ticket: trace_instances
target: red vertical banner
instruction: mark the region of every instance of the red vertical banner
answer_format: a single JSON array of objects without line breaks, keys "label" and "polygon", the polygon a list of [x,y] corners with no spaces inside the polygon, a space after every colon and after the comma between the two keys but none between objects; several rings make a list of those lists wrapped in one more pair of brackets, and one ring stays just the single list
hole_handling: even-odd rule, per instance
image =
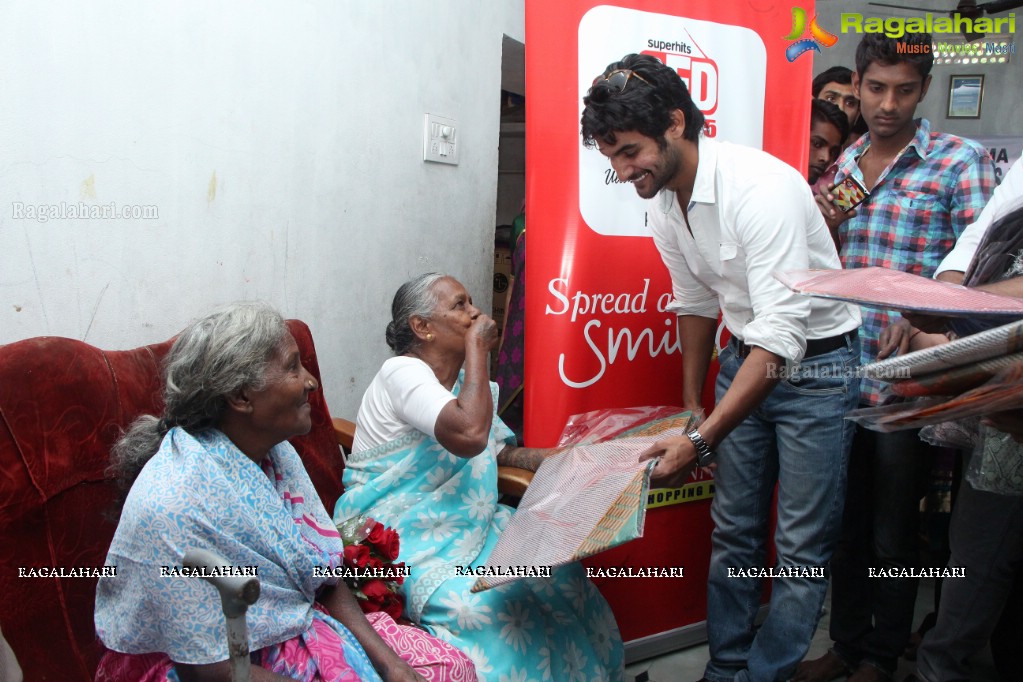
[{"label": "red vertical banner", "polygon": [[[531,446],[553,446],[569,416],[599,408],[681,404],[681,352],[674,315],[665,310],[671,299],[670,279],[652,241],[647,222],[648,205],[629,184],[618,179],[601,153],[582,147],[579,133],[583,94],[608,64],[630,53],[650,53],[677,70],[708,120],[703,135],[763,149],[805,171],[807,159],[812,58],[785,54],[813,13],[813,2],[788,3],[765,0],[639,0],[609,3],[592,0],[526,0],[526,190],[529,227],[525,339],[525,442]],[[603,560],[658,565],[685,565],[685,579],[665,588],[639,590],[654,584],[629,579],[599,585],[612,604],[626,641],[703,620],[709,536],[708,500],[650,510],[645,537]],[[692,607],[690,613],[624,613],[643,608],[641,590],[663,609],[666,602]]]}]

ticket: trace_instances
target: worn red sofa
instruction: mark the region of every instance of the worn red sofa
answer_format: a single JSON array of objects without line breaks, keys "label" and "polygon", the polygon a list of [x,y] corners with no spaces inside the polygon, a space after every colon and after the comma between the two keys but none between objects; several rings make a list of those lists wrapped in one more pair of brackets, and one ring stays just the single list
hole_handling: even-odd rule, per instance
[{"label": "worn red sofa", "polygon": [[[41,337],[0,346],[0,627],[22,666],[26,682],[49,680],[64,682],[91,681],[102,650],[92,623],[97,578],[19,578],[19,567],[102,567],[116,524],[105,516],[115,497],[115,484],[105,472],[111,446],[123,428],[142,413],[160,414],[160,364],[172,341],[125,351],[105,351],[74,339]],[[328,511],[341,493],[342,460],[338,438],[321,390],[311,396],[313,427],[308,435],[293,440]],[[320,374],[310,330],[303,322],[291,320],[287,323],[298,343],[305,367],[320,380]],[[350,436],[351,423],[338,420],[342,441]]]}]

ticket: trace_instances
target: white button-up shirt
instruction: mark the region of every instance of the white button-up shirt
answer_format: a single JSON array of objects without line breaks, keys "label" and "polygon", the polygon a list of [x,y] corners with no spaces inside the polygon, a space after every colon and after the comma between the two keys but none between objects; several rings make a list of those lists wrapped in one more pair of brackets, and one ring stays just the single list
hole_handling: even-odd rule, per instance
[{"label": "white button-up shirt", "polygon": [[1023,156],[1010,167],[976,221],[967,226],[957,240],[953,249],[941,262],[934,274],[935,279],[941,272],[950,271],[966,272],[986,232],[996,220],[1009,213],[1011,209],[1020,207],[1023,196]]},{"label": "white button-up shirt", "polygon": [[797,363],[805,354],[806,340],[827,338],[856,329],[861,322],[857,306],[841,302],[808,297],[792,292],[771,276],[775,272],[813,268],[836,269],[842,268],[830,233],[807,183],[796,170],[771,155],[752,148],[700,137],[697,172],[688,213],[692,234],[688,230],[674,191],[664,190],[651,200],[650,221],[656,246],[672,278],[674,301],[669,307],[678,314],[717,318],[719,306],[729,332],[747,344],[758,346]]}]

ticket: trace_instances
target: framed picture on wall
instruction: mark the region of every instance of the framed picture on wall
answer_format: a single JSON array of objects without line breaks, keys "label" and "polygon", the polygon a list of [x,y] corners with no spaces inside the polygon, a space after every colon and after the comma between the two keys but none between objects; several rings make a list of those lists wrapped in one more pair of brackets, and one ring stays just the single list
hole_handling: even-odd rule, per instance
[{"label": "framed picture on wall", "polygon": [[951,75],[950,80],[948,102],[947,118],[970,118],[975,119],[980,118],[984,84],[984,75]]}]

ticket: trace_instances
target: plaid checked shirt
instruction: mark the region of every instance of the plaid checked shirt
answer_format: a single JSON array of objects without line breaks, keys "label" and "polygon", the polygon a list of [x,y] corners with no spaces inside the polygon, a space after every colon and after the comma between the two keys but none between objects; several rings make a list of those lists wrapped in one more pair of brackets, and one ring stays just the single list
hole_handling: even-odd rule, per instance
[{"label": "plaid checked shirt", "polygon": [[[840,256],[844,269],[878,266],[930,277],[965,228],[977,218],[993,192],[996,183],[992,161],[986,150],[976,142],[947,134],[930,132],[930,122],[921,118],[914,138],[881,174],[866,201],[857,207],[857,215],[839,226]],[[879,348],[878,338],[884,328],[899,319],[899,313],[863,306],[861,336],[863,364],[874,361]],[[843,152],[837,162],[836,183],[851,175],[864,182],[857,160],[869,149],[870,137],[868,132]],[[861,403],[879,405],[886,396],[882,382],[864,378],[861,383]]]}]

